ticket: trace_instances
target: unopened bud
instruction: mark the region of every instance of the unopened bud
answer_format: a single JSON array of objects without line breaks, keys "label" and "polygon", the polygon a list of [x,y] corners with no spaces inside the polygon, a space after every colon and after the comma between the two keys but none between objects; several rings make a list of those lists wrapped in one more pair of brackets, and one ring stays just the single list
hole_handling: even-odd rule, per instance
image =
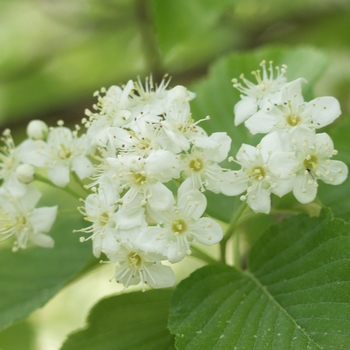
[{"label": "unopened bud", "polygon": [[35,170],[33,166],[29,164],[22,164],[18,166],[16,170],[16,176],[18,180],[22,183],[27,184],[31,183],[34,179],[34,176]]},{"label": "unopened bud", "polygon": [[46,139],[49,130],[47,124],[44,122],[40,120],[33,120],[28,124],[27,129],[27,133],[28,137],[34,140],[42,140]]}]

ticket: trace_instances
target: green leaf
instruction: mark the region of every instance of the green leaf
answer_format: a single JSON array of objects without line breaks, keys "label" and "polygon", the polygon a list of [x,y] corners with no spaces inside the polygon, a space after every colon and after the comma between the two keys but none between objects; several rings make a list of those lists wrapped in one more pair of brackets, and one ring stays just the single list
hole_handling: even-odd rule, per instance
[{"label": "green leaf", "polygon": [[101,349],[108,350],[156,350],[169,350],[174,349],[174,339],[167,328],[167,322],[169,303],[172,292],[172,290],[152,290],[145,292],[135,292],[113,296],[102,300],[92,308],[87,320],[88,324],[86,328],[70,335],[60,350],[91,350]]},{"label": "green leaf", "polygon": [[176,1],[166,0],[153,0],[153,16],[160,46],[165,55],[169,53],[174,47],[187,41],[188,39],[197,38],[197,42],[205,42],[205,35],[210,32],[219,24],[225,10],[232,8],[235,2],[231,0],[219,0],[215,1],[207,0],[195,0],[191,1],[181,0]]},{"label": "green leaf", "polygon": [[[279,66],[285,63],[288,67],[287,76],[289,81],[303,76],[308,82],[304,87],[304,94],[306,99],[311,98],[312,85],[324,70],[327,60],[326,55],[317,50],[307,47],[302,47],[290,49],[276,47],[264,48],[253,52],[232,54],[216,62],[210,69],[208,77],[193,85],[189,88],[198,95],[191,103],[192,114],[195,119],[201,119],[209,115],[211,120],[199,124],[210,133],[221,131],[226,131],[232,139],[230,156],[235,156],[242,143],[256,145],[263,135],[251,135],[245,125],[234,126],[233,106],[240,100],[239,93],[232,85],[231,78],[238,78],[243,72],[247,79],[254,79],[250,72],[259,68],[261,60],[272,61]],[[208,213],[214,217],[229,223],[233,210],[239,206],[239,197],[228,197],[221,195],[208,194]],[[224,166],[231,167],[227,162]]]},{"label": "green leaf", "polygon": [[[83,244],[79,242],[79,235],[72,233],[73,229],[77,229],[87,226],[82,217],[78,212],[75,214],[58,216],[50,234],[55,239],[55,246],[52,250],[38,247],[29,248],[13,253],[10,247],[6,246],[1,249],[0,258],[0,302],[0,329],[17,321],[26,317],[37,308],[41,307],[61,289],[77,272],[83,268],[86,262],[92,255],[90,244]],[[68,198],[67,206],[77,202],[71,200],[71,197],[66,196],[60,192],[59,198],[56,193],[56,197],[62,200]]]},{"label": "green leaf", "polygon": [[260,350],[319,349],[346,349],[350,343],[349,321],[350,317],[350,249],[350,225],[339,219],[333,219],[329,210],[324,210],[319,218],[310,218],[305,215],[290,218],[266,231],[256,242],[249,253],[247,271],[240,271],[226,265],[211,265],[196,271],[187,279],[180,283],[174,293],[170,309],[169,323],[171,332],[176,334],[176,344],[178,349],[248,349]]}]

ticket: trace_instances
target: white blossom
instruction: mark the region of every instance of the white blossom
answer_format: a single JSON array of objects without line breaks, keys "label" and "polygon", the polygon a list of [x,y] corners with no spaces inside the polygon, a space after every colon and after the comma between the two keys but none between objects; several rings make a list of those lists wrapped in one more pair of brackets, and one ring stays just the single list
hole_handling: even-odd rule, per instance
[{"label": "white blossom", "polygon": [[107,161],[113,166],[117,166],[120,170],[119,176],[121,187],[127,191],[121,199],[124,207],[130,213],[138,210],[142,206],[146,204],[156,210],[159,208],[166,208],[172,205],[174,202],[173,194],[163,183],[170,181],[171,179],[179,177],[180,168],[178,159],[174,154],[168,151],[158,150],[151,153],[147,158],[143,158],[136,156],[120,156],[116,158],[108,158]]},{"label": "white blossom", "polygon": [[113,277],[117,283],[122,283],[127,288],[131,285],[136,285],[141,283],[143,291],[147,285],[153,288],[163,288],[172,287],[175,283],[175,276],[173,270],[168,266],[162,264],[161,261],[166,259],[165,257],[159,254],[145,252],[134,243],[128,242],[127,243],[121,244],[118,250],[112,253],[107,255],[108,258],[111,262],[116,263],[116,271]]},{"label": "white blossom", "polygon": [[261,133],[267,133],[275,130],[281,133],[288,133],[292,131],[296,132],[296,129],[301,130],[299,126],[305,126],[314,131],[327,125],[333,122],[341,113],[339,102],[333,97],[319,97],[309,102],[305,102],[301,92],[301,84],[305,79],[297,79],[285,85],[280,92],[281,98],[280,102],[259,111],[248,119],[245,124],[252,134]]},{"label": "white blossom", "polygon": [[79,137],[76,130],[73,132],[69,129],[63,126],[57,126],[59,127],[51,128],[46,142],[44,141],[37,141],[37,149],[35,154],[30,160],[32,164],[38,167],[47,167],[49,179],[58,187],[64,187],[70,182],[70,172],[73,171],[77,174],[80,179],[86,178],[94,173],[94,168],[91,162],[88,158],[91,149],[90,147],[88,138],[84,135]]},{"label": "white blossom", "polygon": [[[308,137],[297,139],[293,141],[294,155],[288,160],[289,173],[292,173],[294,177],[293,182],[293,193],[297,200],[302,203],[308,203],[312,201],[316,198],[318,187],[318,179],[328,184],[338,185],[346,180],[348,173],[348,169],[344,162],[330,159],[338,153],[334,148],[333,143],[328,134],[324,133],[317,134],[309,133]],[[277,164],[283,161],[277,156],[274,160],[273,168],[277,169]]]},{"label": "white blossom", "polygon": [[27,247],[27,243],[30,242],[41,247],[52,248],[54,245],[54,241],[51,236],[46,235],[51,229],[56,218],[57,212],[57,206],[47,207],[35,208],[42,194],[32,186],[27,186],[27,192],[21,197],[11,195],[6,189],[1,188],[0,193],[0,214],[1,218],[0,229],[0,235],[2,241],[11,237],[15,237],[13,251],[17,251],[19,248],[24,249]]},{"label": "white blossom", "polygon": [[[237,189],[235,195],[246,191],[246,194],[241,196],[241,200],[247,200],[248,205],[256,212],[270,213],[271,204],[270,195],[273,193],[281,197],[292,190],[293,186],[292,177],[288,172],[290,163],[288,161],[290,154],[284,151],[279,137],[277,133],[272,133],[265,136],[257,147],[245,144],[242,145],[236,156],[236,163],[240,164],[242,168],[236,172],[235,176],[232,180],[232,186]],[[271,160],[277,153],[279,156],[278,171],[271,168]]]},{"label": "white blossom", "polygon": [[25,182],[19,180],[17,174],[17,169],[20,165],[29,160],[34,153],[36,148],[34,142],[30,140],[26,140],[18,146],[16,147],[13,140],[9,129],[6,129],[3,133],[1,140],[3,142],[3,146],[0,149],[0,180],[4,180],[2,186],[7,188],[13,195],[18,196],[22,196],[27,190],[27,186]]},{"label": "white blossom", "polygon": [[201,217],[206,209],[207,203],[206,198],[200,191],[196,190],[187,191],[184,187],[180,186],[178,194],[178,200],[176,205],[168,209],[159,211],[150,211],[149,214],[154,221],[160,223],[156,226],[150,226],[146,229],[142,231],[138,238],[138,242],[144,250],[161,254],[167,257],[170,262],[174,263],[183,259],[187,254],[191,254],[190,246],[197,242],[207,245],[212,245],[219,242],[223,236],[223,232],[221,227],[215,220],[205,217]]},{"label": "white blossom", "polygon": [[262,61],[260,65],[262,68],[262,72],[258,70],[252,72],[258,84],[255,84],[245,78],[243,74],[239,77],[246,86],[243,86],[237,79],[233,79],[234,87],[242,93],[241,99],[234,107],[235,121],[235,125],[239,125],[257,112],[259,108],[263,108],[266,104],[269,105],[273,102],[278,101],[278,93],[282,87],[287,83],[285,76],[287,66],[282,64],[281,68],[277,66],[276,69],[277,75],[274,74],[273,62],[269,61],[269,68],[266,67],[266,61]]},{"label": "white blossom", "polygon": [[231,139],[225,132],[217,132],[197,143],[201,148],[197,147],[193,147],[190,153],[184,154],[182,157],[182,175],[185,179],[184,185],[188,190],[196,189],[200,189],[203,191],[207,189],[215,193],[221,192],[231,196],[230,180],[233,175],[234,174],[218,165],[218,164],[226,159],[231,146]]},{"label": "white blossom", "polygon": [[106,89],[101,89],[101,93],[106,95],[101,96],[99,90],[93,95],[98,97],[98,103],[92,107],[98,112],[92,112],[86,109],[85,114],[90,118],[87,120],[83,118],[83,122],[88,129],[87,135],[94,145],[104,146],[108,140],[108,132],[111,127],[116,126],[123,126],[127,124],[133,116],[129,109],[131,101],[130,96],[131,92],[134,88],[134,83],[130,80],[124,87],[112,86],[106,92]]},{"label": "white blossom", "polygon": [[118,198],[113,199],[109,196],[107,196],[105,191],[98,191],[100,192],[88,195],[84,202],[84,206],[79,208],[82,213],[85,217],[85,220],[91,222],[91,225],[85,228],[74,231],[91,234],[88,238],[81,237],[81,241],[83,242],[91,239],[93,246],[93,254],[97,257],[99,257],[101,253],[105,248],[110,249],[117,248],[118,245],[116,235],[116,214],[118,206],[117,202]]}]

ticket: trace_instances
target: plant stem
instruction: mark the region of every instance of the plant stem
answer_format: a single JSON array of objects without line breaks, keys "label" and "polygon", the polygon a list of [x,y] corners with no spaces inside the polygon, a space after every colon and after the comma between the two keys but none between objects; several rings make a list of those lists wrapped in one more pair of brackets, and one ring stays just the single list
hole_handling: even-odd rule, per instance
[{"label": "plant stem", "polygon": [[209,264],[215,263],[219,262],[217,260],[210,256],[206,253],[201,250],[195,246],[191,246],[191,250],[192,252],[191,256],[195,257]]},{"label": "plant stem", "polygon": [[36,173],[35,176],[35,180],[36,180],[49,185],[56,188],[59,188],[68,193],[77,199],[81,198],[82,196],[77,192],[73,189],[68,186],[62,188],[55,185],[47,178],[41,175]]},{"label": "plant stem", "polygon": [[146,63],[146,69],[151,71],[153,76],[157,79],[161,77],[163,70],[163,62],[161,56],[159,47],[156,39],[156,35],[153,26],[152,15],[151,13],[152,9],[151,7],[152,5],[150,1],[140,0],[136,0],[136,12],[137,22],[139,26],[141,38],[143,47],[143,51]]},{"label": "plant stem", "polygon": [[[220,252],[221,260],[224,264],[226,261],[226,245],[228,240],[233,236],[236,231],[237,227],[241,224],[240,218],[241,220],[242,215],[248,206],[244,200],[235,212],[229,225],[220,244]],[[239,244],[238,239],[237,237],[235,241],[237,245]]]}]

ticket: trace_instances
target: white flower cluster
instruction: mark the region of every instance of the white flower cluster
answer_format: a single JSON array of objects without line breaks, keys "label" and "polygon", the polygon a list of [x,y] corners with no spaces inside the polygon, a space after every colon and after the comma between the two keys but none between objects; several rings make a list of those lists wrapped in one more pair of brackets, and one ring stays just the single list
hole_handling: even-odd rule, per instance
[{"label": "white flower cluster", "polygon": [[182,86],[167,89],[168,81],[165,77],[159,86],[154,85],[151,77],[143,86],[140,80],[136,82],[130,81],[123,87],[114,86],[96,93],[98,100],[93,112],[86,110],[87,118],[82,121],[87,128],[87,138],[98,150],[96,171],[89,186],[93,192],[84,201],[84,205],[80,209],[91,225],[78,231],[90,234],[87,238],[82,237],[81,241],[92,239],[94,256],[99,257],[102,251],[117,266],[115,280],[127,286],[141,282],[143,287],[147,284],[154,288],[169,287],[175,283],[175,277],[171,268],[161,263],[167,260],[171,263],[178,262],[191,252],[191,245],[198,242],[209,246],[220,241],[223,236],[222,227],[215,221],[203,216],[207,205],[206,198],[202,192],[206,190],[231,195],[231,184],[235,172],[220,167],[219,163],[226,159],[232,142],[226,133],[214,133],[210,136],[192,119],[189,102],[195,95]]},{"label": "white flower cluster", "polygon": [[140,283],[155,288],[171,287],[175,282],[175,275],[167,263],[177,263],[190,254],[194,244],[214,245],[223,238],[222,228],[216,221],[205,216],[207,202],[203,192],[207,190],[231,196],[238,195],[256,212],[269,213],[271,206],[270,193],[282,196],[292,191],[299,202],[308,203],[315,199],[319,180],[335,185],[343,183],[349,171],[344,163],[330,159],[336,154],[331,138],[325,133],[316,133],[317,129],[332,123],[340,114],[339,102],[333,97],[321,97],[305,103],[301,92],[302,78],[289,82],[285,78],[286,66],[277,69],[277,74],[263,62],[261,71],[254,72],[258,84],[253,83],[241,76],[244,86],[234,79],[234,86],[243,94],[234,109],[236,125],[244,122],[250,132],[266,134],[256,147],[244,143],[233,160],[242,167],[239,171],[222,168],[219,164],[227,158],[231,145],[231,139],[224,131],[208,135],[193,119],[190,110],[190,102],[196,95],[182,86],[168,87],[169,81],[166,76],[158,86],[150,77],[143,85],[139,78],[136,82],[130,80],[125,86],[113,86],[95,93],[97,102],[82,121],[87,130],[83,135],[78,125],[73,132],[60,121],[56,127],[48,127],[43,121],[33,120],[27,127],[28,138],[16,148],[9,130],[4,130],[0,152],[0,240],[16,237],[13,250],[26,247],[28,242],[44,247],[53,247],[54,241],[48,234],[57,216],[57,206],[36,208],[42,193],[34,186],[34,180],[42,181],[64,189],[79,198],[85,193],[80,210],[89,226],[74,231],[85,234],[79,241],[92,240],[93,254],[98,258],[103,252],[109,261],[116,264],[115,280],[127,286]]},{"label": "white flower cluster", "polygon": [[0,149],[0,178],[1,182],[0,191],[0,241],[15,237],[13,251],[26,248],[28,242],[40,246],[49,248],[54,246],[54,241],[50,236],[46,235],[50,230],[56,218],[57,210],[57,206],[36,208],[36,206],[41,196],[41,192],[31,184],[34,179],[35,168],[30,164],[30,156],[35,153],[36,146],[32,140],[28,139],[16,147],[13,140],[9,129],[6,129],[3,133],[1,140],[3,145]]},{"label": "white flower cluster", "polygon": [[245,193],[241,196],[255,212],[269,213],[271,205],[270,200],[271,193],[282,196],[292,191],[296,199],[302,203],[308,203],[314,200],[317,194],[318,180],[334,185],[340,184],[347,178],[348,168],[343,162],[331,159],[337,152],[329,135],[325,133],[316,133],[317,129],[327,126],[340,116],[341,112],[339,102],[333,97],[320,97],[308,102],[304,101],[302,94],[302,84],[306,82],[302,77],[288,83],[285,77],[287,66],[276,67],[276,75],[271,61],[267,68],[265,60],[261,64],[262,72],[258,70],[253,72],[258,84],[254,84],[241,75],[244,86],[233,78],[234,87],[241,92],[241,99],[234,108],[236,126],[243,122],[252,134],[266,134],[257,147],[243,144],[236,155],[235,162],[241,165],[241,169],[236,174],[236,194]]}]

